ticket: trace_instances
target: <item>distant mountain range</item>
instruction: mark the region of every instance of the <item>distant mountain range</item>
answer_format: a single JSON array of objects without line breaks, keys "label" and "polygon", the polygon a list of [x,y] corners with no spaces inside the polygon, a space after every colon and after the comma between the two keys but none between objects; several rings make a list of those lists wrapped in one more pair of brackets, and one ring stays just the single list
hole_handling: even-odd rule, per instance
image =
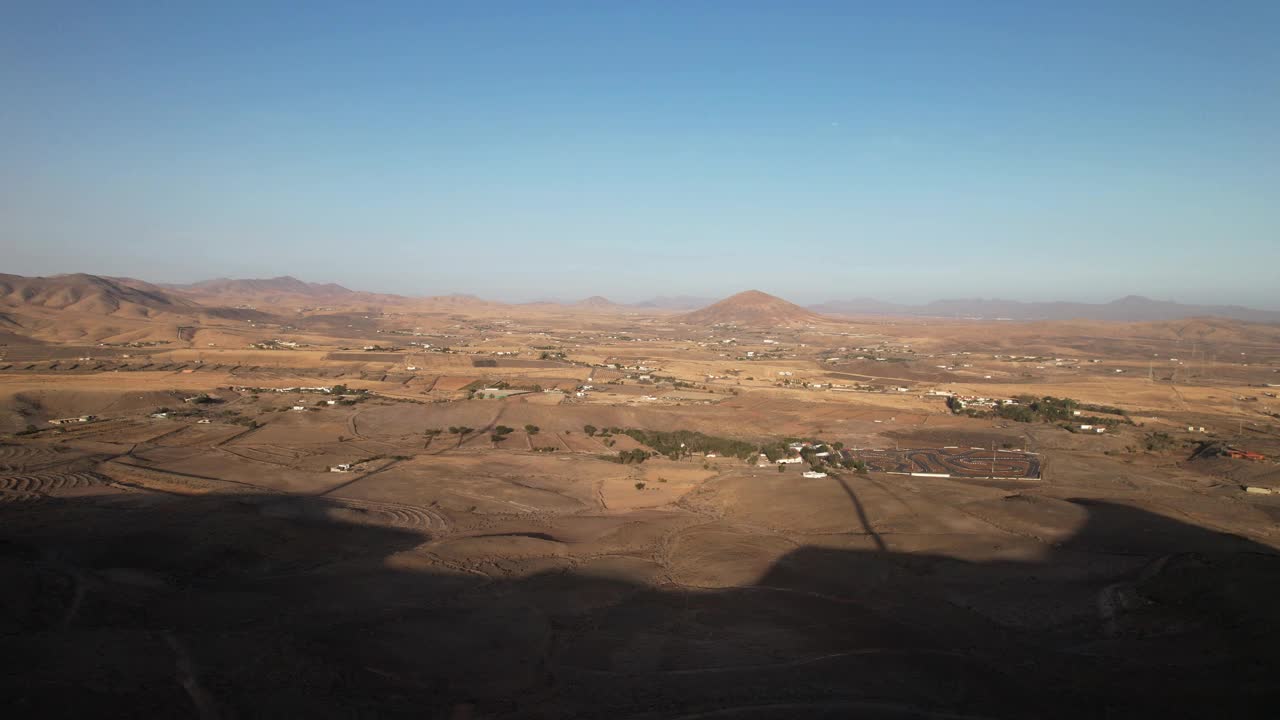
[{"label": "distant mountain range", "polygon": [[1025,302],[997,299],[956,299],[940,300],[921,305],[897,304],[864,298],[811,305],[809,309],[830,315],[891,315],[960,318],[1001,319],[1024,321],[1047,320],[1096,320],[1130,322],[1166,321],[1190,317],[1210,316],[1255,322],[1280,323],[1280,312],[1254,309],[1233,305],[1198,305],[1156,300],[1132,295],[1106,303],[1054,302]]},{"label": "distant mountain range", "polygon": [[[644,311],[685,312],[677,317],[689,322],[744,324],[805,324],[831,316],[906,316],[968,319],[1034,321],[1091,320],[1127,322],[1158,322],[1193,317],[1215,317],[1252,322],[1280,323],[1280,312],[1232,305],[1198,305],[1156,300],[1134,295],[1106,303],[1056,302],[1024,302],[1000,299],[945,299],[917,305],[885,302],[868,298],[833,301],[802,307],[760,291],[747,291],[719,301],[695,296],[664,296],[625,305],[598,295],[572,302],[546,300],[528,305],[551,304],[599,313]],[[489,307],[515,307],[463,294],[412,297],[354,291],[336,283],[311,283],[289,276],[260,279],[216,279],[188,284],[154,284],[130,278],[114,278],[79,273],[46,277],[30,277],[0,274],[0,309],[21,307],[142,318],[163,314],[227,316],[225,308],[235,304],[335,305],[345,307],[386,305],[431,308],[448,311]]]},{"label": "distant mountain range", "polygon": [[188,284],[167,284],[160,287],[193,294],[211,296],[231,296],[240,297],[258,295],[288,295],[323,298],[353,295],[354,291],[334,283],[315,283],[305,282],[291,276],[281,276],[267,279],[243,279],[219,278]]},{"label": "distant mountain range", "polygon": [[679,295],[675,296],[660,296],[643,301],[631,304],[631,307],[639,309],[680,310],[693,310],[705,307],[715,302],[717,298],[700,296]]}]

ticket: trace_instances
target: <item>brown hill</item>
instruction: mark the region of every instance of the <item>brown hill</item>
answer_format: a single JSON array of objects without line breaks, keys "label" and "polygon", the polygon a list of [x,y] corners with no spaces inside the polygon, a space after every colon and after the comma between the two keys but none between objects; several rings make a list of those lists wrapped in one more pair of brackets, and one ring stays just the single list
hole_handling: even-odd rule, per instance
[{"label": "brown hill", "polygon": [[780,298],[755,290],[749,290],[732,296],[699,310],[679,316],[679,320],[687,323],[707,325],[716,324],[741,325],[800,325],[826,321],[823,316]]},{"label": "brown hill", "polygon": [[595,295],[573,303],[574,307],[591,310],[607,311],[620,309],[621,306],[602,296]]},{"label": "brown hill", "polygon": [[239,326],[243,323],[277,321],[272,315],[254,310],[204,305],[180,293],[131,278],[118,278],[81,274],[35,277],[0,274],[0,332],[8,341],[101,342],[172,341],[179,327]]},{"label": "brown hill", "polygon": [[0,305],[16,309],[30,308],[143,318],[162,313],[194,313],[202,309],[198,304],[141,281],[124,278],[109,278],[85,274],[74,274],[45,277],[27,277],[0,273]]}]

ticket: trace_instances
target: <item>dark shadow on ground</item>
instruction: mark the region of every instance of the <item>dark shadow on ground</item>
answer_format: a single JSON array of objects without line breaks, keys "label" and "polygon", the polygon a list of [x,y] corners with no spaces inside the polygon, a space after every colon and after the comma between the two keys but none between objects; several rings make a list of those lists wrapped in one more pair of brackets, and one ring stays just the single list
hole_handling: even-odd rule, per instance
[{"label": "dark shadow on ground", "polygon": [[69,499],[0,508],[0,686],[7,717],[391,717],[898,718],[1265,717],[1279,708],[1280,557],[1268,547],[1124,506],[1080,501],[1088,519],[1071,540],[1047,549],[1044,561],[976,563],[934,555],[801,548],[783,557],[754,587],[706,591],[638,584],[574,566],[493,581],[471,572],[414,566],[424,535],[308,514],[267,512],[263,496],[171,498],[151,505]]}]

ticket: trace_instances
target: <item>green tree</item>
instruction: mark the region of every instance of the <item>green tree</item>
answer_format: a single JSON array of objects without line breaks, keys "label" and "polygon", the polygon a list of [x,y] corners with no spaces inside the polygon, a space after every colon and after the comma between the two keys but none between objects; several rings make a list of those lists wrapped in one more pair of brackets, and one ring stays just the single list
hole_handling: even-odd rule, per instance
[{"label": "green tree", "polygon": [[595,437],[594,436],[598,430],[596,426],[588,424],[583,426],[583,431],[589,436]]}]

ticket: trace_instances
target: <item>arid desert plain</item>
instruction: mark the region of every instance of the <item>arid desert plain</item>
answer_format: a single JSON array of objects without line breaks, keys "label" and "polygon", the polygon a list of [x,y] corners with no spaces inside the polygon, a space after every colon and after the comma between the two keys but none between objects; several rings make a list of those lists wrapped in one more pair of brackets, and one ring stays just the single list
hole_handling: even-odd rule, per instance
[{"label": "arid desert plain", "polygon": [[1280,325],[1200,317],[1145,323],[824,315],[754,292],[690,312],[616,305],[600,297],[574,304],[497,304],[466,296],[399,298],[280,280],[169,287],[84,275],[47,278],[0,277],[0,624],[5,705],[23,716],[188,717],[640,718],[1273,717],[1280,704]]}]

